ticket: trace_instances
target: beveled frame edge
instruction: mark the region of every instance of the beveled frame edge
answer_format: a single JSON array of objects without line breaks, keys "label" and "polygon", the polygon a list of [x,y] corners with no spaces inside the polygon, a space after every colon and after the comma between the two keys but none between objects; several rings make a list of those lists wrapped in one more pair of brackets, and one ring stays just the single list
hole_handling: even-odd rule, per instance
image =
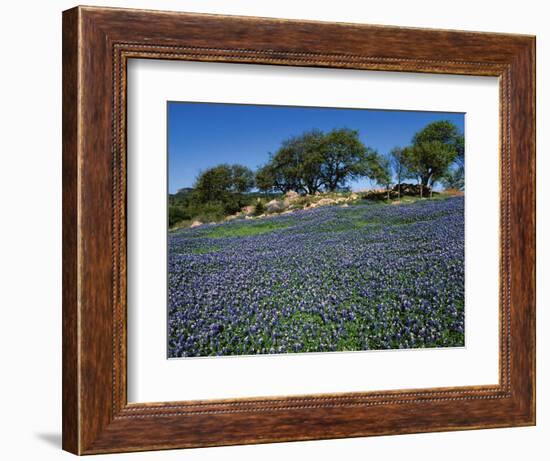
[{"label": "beveled frame edge", "polygon": [[[534,37],[523,36],[269,19],[83,7],[78,7],[63,13],[63,449],[80,454],[234,444],[526,425],[535,423],[534,278],[535,223]],[[499,76],[501,98],[501,301],[500,384],[495,386],[227,400],[128,404],[126,399],[125,172],[126,112],[126,62],[133,58],[192,60]]]}]

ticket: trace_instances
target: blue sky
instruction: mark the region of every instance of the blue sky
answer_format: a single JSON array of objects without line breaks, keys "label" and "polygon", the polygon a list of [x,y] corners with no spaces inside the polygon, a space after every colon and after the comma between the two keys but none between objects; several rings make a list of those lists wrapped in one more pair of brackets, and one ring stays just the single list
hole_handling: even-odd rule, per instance
[{"label": "blue sky", "polygon": [[[323,108],[202,103],[168,102],[168,130],[169,192],[174,193],[184,187],[191,187],[200,171],[221,163],[237,163],[245,165],[254,170],[268,160],[270,152],[275,152],[286,138],[297,135],[312,129],[327,131],[337,128],[348,128],[358,130],[363,143],[384,155],[394,147],[408,145],[415,133],[429,123],[438,120],[451,120],[464,134],[464,114],[459,113]],[[349,183],[354,191],[373,186],[366,179]]]}]

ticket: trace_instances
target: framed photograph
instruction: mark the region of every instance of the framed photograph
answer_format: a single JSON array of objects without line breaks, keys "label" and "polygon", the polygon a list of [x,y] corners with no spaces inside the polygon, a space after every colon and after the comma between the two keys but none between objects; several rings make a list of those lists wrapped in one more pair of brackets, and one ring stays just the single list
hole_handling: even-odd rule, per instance
[{"label": "framed photograph", "polygon": [[533,425],[535,416],[535,38],[531,36],[88,7],[76,7],[63,13],[63,449],[76,454],[86,454]]}]

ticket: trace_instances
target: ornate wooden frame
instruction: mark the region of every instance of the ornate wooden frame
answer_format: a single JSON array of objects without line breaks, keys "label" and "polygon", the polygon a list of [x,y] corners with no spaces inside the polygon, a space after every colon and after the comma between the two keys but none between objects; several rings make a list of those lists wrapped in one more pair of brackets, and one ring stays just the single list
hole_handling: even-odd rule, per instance
[{"label": "ornate wooden frame", "polygon": [[[498,427],[533,425],[535,420],[535,37],[527,36],[345,24],[86,7],[79,7],[63,12],[63,449],[78,454],[83,454],[284,441]],[[125,219],[126,189],[126,65],[129,58],[205,61],[496,76],[500,79],[501,234],[500,317],[500,380],[499,385],[269,398],[129,404],[126,399],[126,224]]]}]

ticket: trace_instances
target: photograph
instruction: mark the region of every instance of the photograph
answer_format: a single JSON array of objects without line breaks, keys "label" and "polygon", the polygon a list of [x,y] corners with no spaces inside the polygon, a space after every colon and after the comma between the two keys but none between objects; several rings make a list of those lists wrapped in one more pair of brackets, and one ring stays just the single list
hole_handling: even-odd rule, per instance
[{"label": "photograph", "polygon": [[464,242],[465,154],[463,113],[183,102],[171,101],[167,103],[168,195],[168,358],[270,354],[340,352],[397,349],[465,347]]}]

